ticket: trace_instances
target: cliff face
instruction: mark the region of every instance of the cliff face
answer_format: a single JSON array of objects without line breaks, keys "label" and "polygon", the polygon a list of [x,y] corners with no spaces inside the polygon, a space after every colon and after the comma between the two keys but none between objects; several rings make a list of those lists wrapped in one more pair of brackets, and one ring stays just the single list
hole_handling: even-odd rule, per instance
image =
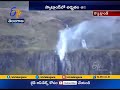
[{"label": "cliff face", "polygon": [[67,54],[63,62],[60,62],[58,55],[53,51],[39,51],[29,52],[23,51],[18,53],[14,52],[7,51],[0,53],[0,69],[1,73],[0,74],[119,74],[120,72],[120,66],[119,68],[120,62],[120,51],[118,50],[80,50],[70,53]]},{"label": "cliff face", "polygon": [[17,52],[5,51],[6,52],[1,52],[0,55],[0,68],[1,72],[0,74],[56,74],[59,72],[57,71],[58,69],[57,65],[58,61],[57,63],[58,58],[54,53],[50,51],[46,52],[34,51],[36,52],[25,52],[27,51]]},{"label": "cliff face", "polygon": [[[66,74],[118,74],[120,73],[119,69],[120,71],[119,64],[120,63],[119,54],[120,52],[116,50],[78,50],[78,51],[71,53],[68,54],[67,58],[69,61],[69,65],[67,65],[65,69],[67,70],[63,72]],[[67,69],[68,67],[68,71]]]}]

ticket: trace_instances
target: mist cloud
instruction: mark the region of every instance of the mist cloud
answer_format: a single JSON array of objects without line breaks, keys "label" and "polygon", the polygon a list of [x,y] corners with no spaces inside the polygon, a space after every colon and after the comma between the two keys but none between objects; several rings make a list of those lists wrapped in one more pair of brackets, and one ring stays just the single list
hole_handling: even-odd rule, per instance
[{"label": "mist cloud", "polygon": [[58,42],[56,46],[57,52],[60,58],[60,60],[63,60],[65,56],[65,55],[67,52],[71,52],[81,48],[88,49],[96,49],[100,48],[98,49],[105,48],[115,48],[113,35],[119,32],[120,28],[120,22],[117,21],[118,17],[99,17],[97,18],[96,18],[89,20],[84,21],[80,23],[79,24],[72,27],[68,27],[63,30],[60,30],[59,33],[59,38]]}]

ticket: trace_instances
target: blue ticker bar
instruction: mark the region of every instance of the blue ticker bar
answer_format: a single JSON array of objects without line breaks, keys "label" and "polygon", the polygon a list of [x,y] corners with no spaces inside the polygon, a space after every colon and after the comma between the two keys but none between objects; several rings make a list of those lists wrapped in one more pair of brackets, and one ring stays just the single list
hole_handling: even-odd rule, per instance
[{"label": "blue ticker bar", "polygon": [[[30,1],[29,4],[29,10],[71,10],[71,9],[68,8],[74,7],[75,8],[74,10],[120,10],[120,1]],[[46,7],[51,7],[53,8],[53,7],[56,9],[48,9],[48,8],[46,9]],[[79,7],[80,8],[75,9],[77,8],[75,7]],[[64,7],[65,8],[60,8],[60,7]],[[81,8],[82,7],[84,8]]]},{"label": "blue ticker bar", "polygon": [[[81,80],[77,79],[79,80],[41,80],[39,79],[37,80],[33,79],[19,80],[11,79],[7,79],[5,80],[1,79],[0,82],[0,89],[48,89],[46,88],[53,89],[73,89],[71,88],[76,89],[104,89],[102,88],[107,89],[120,89],[120,80],[112,79],[114,80],[101,80],[103,79],[97,80]],[[75,84],[73,85],[67,85],[65,83],[61,84],[60,83],[61,81],[64,82],[62,81],[67,81],[67,82],[69,81],[69,83],[67,84],[70,84],[70,82],[70,81],[74,82],[77,82],[75,86]],[[81,83],[82,82],[89,82],[89,84]],[[71,83],[72,84],[74,83]]]}]

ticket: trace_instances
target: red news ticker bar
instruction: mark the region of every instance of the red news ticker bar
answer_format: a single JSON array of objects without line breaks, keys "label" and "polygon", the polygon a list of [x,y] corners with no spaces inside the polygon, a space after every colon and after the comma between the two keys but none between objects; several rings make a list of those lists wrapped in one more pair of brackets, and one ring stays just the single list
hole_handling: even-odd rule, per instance
[{"label": "red news ticker bar", "polygon": [[120,11],[93,11],[93,16],[120,16]]},{"label": "red news ticker bar", "polygon": [[109,11],[108,14],[108,16],[120,16],[120,11]]}]

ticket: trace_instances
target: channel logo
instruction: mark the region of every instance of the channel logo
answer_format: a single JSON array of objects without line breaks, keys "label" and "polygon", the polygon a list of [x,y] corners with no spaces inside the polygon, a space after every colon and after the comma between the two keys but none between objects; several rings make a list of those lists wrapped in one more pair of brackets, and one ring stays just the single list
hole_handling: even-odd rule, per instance
[{"label": "channel logo", "polygon": [[38,79],[39,79],[39,76],[37,74],[35,78]]},{"label": "channel logo", "polygon": [[10,14],[11,17],[16,17],[13,19],[14,18],[10,19],[7,19],[7,23],[24,23],[25,21],[25,20],[21,18],[22,12],[21,10],[15,7],[13,7],[12,9],[11,7]]},{"label": "channel logo", "polygon": [[96,79],[96,76],[93,76],[93,79]]},{"label": "channel logo", "polygon": [[62,75],[62,79],[66,79],[66,76],[64,75]]},{"label": "channel logo", "polygon": [[10,79],[10,76],[8,74],[7,79]]}]

